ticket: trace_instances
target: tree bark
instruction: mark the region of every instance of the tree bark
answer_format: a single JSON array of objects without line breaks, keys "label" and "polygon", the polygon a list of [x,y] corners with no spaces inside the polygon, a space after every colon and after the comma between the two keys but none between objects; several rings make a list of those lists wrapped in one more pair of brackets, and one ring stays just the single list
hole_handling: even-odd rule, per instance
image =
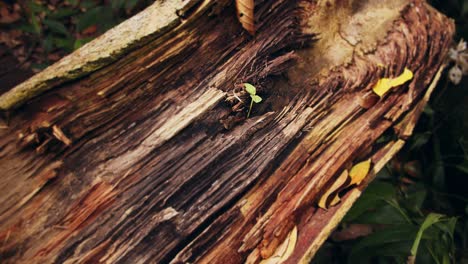
[{"label": "tree bark", "polygon": [[[166,0],[155,4],[41,73],[0,96],[0,108],[9,113],[0,134],[0,202],[0,259],[6,263],[261,263],[307,263],[374,176],[405,143],[441,74],[454,30],[454,23],[420,0],[408,1],[321,1],[263,0],[255,2],[256,36],[250,36],[237,21],[234,1]],[[347,190],[338,205],[325,210],[317,208],[317,200],[344,170],[361,161],[371,158],[372,170],[362,183]],[[373,96],[372,88],[380,78],[398,76],[406,67],[415,74],[411,81],[393,89],[381,98]],[[246,118],[250,100],[242,85],[245,81],[254,84],[264,101],[253,106],[251,117]],[[391,140],[376,143],[384,134]]]}]

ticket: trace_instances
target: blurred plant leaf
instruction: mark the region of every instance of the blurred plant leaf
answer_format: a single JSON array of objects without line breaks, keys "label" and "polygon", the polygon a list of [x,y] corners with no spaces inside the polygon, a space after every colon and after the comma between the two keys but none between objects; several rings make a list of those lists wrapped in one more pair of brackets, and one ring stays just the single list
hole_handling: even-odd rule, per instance
[{"label": "blurred plant leaf", "polygon": [[42,70],[48,67],[49,65],[44,63],[40,64],[33,63],[31,66],[31,68],[35,69]]},{"label": "blurred plant leaf", "polygon": [[126,1],[126,3],[125,7],[127,10],[131,10],[138,4],[139,0],[128,0],[130,1]]},{"label": "blurred plant leaf", "polygon": [[349,256],[349,263],[366,263],[365,259],[381,254],[385,251],[387,256],[391,255],[394,256],[404,254],[408,254],[412,239],[414,238],[417,232],[417,227],[410,225],[399,225],[392,228],[382,230],[374,233],[360,240],[352,249]]},{"label": "blurred plant leaf", "polygon": [[26,24],[22,24],[17,27],[17,29],[21,31],[26,33],[37,34],[36,30],[33,25],[34,24],[28,23],[24,23]]},{"label": "blurred plant leaf", "polygon": [[445,181],[446,181],[444,164],[442,157],[441,151],[440,140],[436,133],[435,135],[434,133],[433,140],[433,156],[434,154],[433,161],[433,185],[439,190],[445,190],[446,186]]},{"label": "blurred plant leaf", "polygon": [[116,10],[120,9],[125,8],[126,2],[125,0],[113,0],[112,2],[111,0],[111,5],[114,10]]},{"label": "blurred plant leaf", "polygon": [[464,16],[468,15],[468,2],[466,1],[462,2],[462,4],[461,15]]},{"label": "blurred plant leaf", "polygon": [[412,257],[417,255],[418,248],[422,238],[422,236],[425,230],[434,224],[440,221],[444,216],[440,214],[432,213],[430,213],[425,219],[423,223],[421,225],[418,231],[415,239],[411,248],[411,253]]},{"label": "blurred plant leaf", "polygon": [[102,17],[102,13],[104,10],[103,6],[90,9],[83,14],[79,16],[78,15],[78,20],[76,25],[78,33],[85,29],[93,25],[99,24],[101,22]]},{"label": "blurred plant leaf", "polygon": [[423,112],[428,116],[433,116],[435,112],[433,108],[428,104],[426,104],[426,106],[424,108]]},{"label": "blurred plant leaf", "polygon": [[73,51],[74,45],[74,39],[70,38],[52,37],[52,42],[55,47],[64,49],[65,51],[69,52]]},{"label": "blurred plant leaf", "polygon": [[42,43],[42,47],[43,46],[45,52],[48,53],[53,50],[54,45],[53,42],[52,37],[49,35],[45,37]]},{"label": "blurred plant leaf", "polygon": [[408,196],[402,202],[406,208],[408,208],[415,212],[419,212],[420,211],[425,200],[427,195],[427,190],[424,185],[420,184],[416,184],[412,186],[411,186],[408,191],[407,190]]},{"label": "blurred plant leaf", "polygon": [[47,12],[48,10],[46,6],[36,3],[36,1],[27,1],[26,6],[27,4],[28,9],[33,13]]},{"label": "blurred plant leaf", "polygon": [[68,0],[68,3],[72,6],[77,6],[79,4],[80,0]]},{"label": "blurred plant leaf", "polygon": [[420,133],[416,133],[411,137],[411,141],[410,150],[414,150],[418,149],[422,146],[426,144],[429,140],[431,138],[432,134],[430,131],[425,131],[427,132]]},{"label": "blurred plant leaf", "polygon": [[70,34],[67,29],[62,22],[56,20],[48,19],[44,19],[43,24],[45,25],[53,32],[61,34],[65,36],[70,36]]},{"label": "blurred plant leaf", "polygon": [[86,38],[76,39],[74,43],[74,48],[75,50],[78,49],[95,38],[92,37],[90,37]]},{"label": "blurred plant leaf", "polygon": [[39,35],[41,34],[42,30],[41,24],[36,16],[32,15],[30,18],[30,22],[32,26],[33,32],[34,34]]},{"label": "blurred plant leaf", "polygon": [[468,160],[465,159],[463,162],[457,165],[456,166],[457,169],[467,174],[468,174]]},{"label": "blurred plant leaf", "polygon": [[85,0],[83,1],[79,1],[80,7],[80,8],[90,11],[87,9],[90,9],[97,6],[97,3],[95,1],[89,0]]},{"label": "blurred plant leaf", "polygon": [[79,10],[78,10],[74,8],[60,8],[48,15],[48,18],[54,19],[58,19],[67,18],[74,15],[79,13]]},{"label": "blurred plant leaf", "polygon": [[377,181],[371,183],[359,199],[355,203],[345,217],[343,221],[350,222],[354,220],[366,212],[370,210],[374,211],[378,208],[385,204],[385,199],[391,200],[395,198],[396,194],[394,186],[388,183]]}]

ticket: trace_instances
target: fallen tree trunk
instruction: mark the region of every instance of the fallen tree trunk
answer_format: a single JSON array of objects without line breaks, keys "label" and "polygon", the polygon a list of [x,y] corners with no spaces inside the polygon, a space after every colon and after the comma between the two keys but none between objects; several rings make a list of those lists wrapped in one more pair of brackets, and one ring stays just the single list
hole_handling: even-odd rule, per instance
[{"label": "fallen tree trunk", "polygon": [[[256,34],[253,38],[238,24],[233,1],[187,1],[170,0],[159,2],[36,76],[0,96],[0,108],[9,113],[8,126],[0,130],[1,209],[0,216],[0,255],[5,262],[34,263],[116,262],[123,263],[186,263],[257,263],[263,261],[295,263],[308,262],[375,174],[403,145],[412,130],[440,75],[454,29],[453,23],[422,1],[256,1]],[[360,161],[371,159],[372,169],[363,182],[346,190],[339,204],[326,210],[318,208],[317,201],[341,173]],[[371,90],[381,78],[398,76],[406,67],[414,73],[413,79],[378,98]],[[254,84],[264,101],[254,106],[251,117],[245,118],[250,102],[241,85],[244,81]],[[390,141],[375,143],[383,134],[392,135]]]}]

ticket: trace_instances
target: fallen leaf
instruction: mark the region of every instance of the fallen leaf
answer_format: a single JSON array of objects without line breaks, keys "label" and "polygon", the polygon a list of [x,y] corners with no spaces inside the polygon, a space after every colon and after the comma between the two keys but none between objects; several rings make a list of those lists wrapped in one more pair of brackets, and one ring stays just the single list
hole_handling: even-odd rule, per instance
[{"label": "fallen leaf", "polygon": [[334,205],[338,204],[341,200],[339,196],[339,191],[335,193],[335,195],[331,201],[329,205],[329,207],[336,206]]},{"label": "fallen leaf", "polygon": [[395,78],[383,78],[379,80],[373,88],[373,90],[377,95],[381,97],[388,92],[391,88],[399,86],[405,83],[413,78],[413,74],[412,71],[407,68],[405,68],[403,73],[397,77]]},{"label": "fallen leaf", "polygon": [[371,161],[369,158],[368,160],[361,162],[357,164],[352,167],[349,173],[349,175],[351,178],[351,182],[348,186],[352,185],[354,184],[359,185],[364,178],[368,175],[370,169]]},{"label": "fallen leaf", "polygon": [[60,54],[56,53],[51,53],[47,55],[48,60],[53,61],[53,62],[57,61],[61,58]]},{"label": "fallen leaf", "polygon": [[324,209],[328,209],[330,204],[332,203],[337,204],[340,200],[338,196],[336,194],[335,196],[331,201],[331,202],[327,204],[327,200],[328,201],[331,194],[336,193],[341,189],[341,187],[345,185],[348,178],[348,171],[344,170],[342,173],[336,180],[328,190],[323,194],[319,200],[318,205],[320,208]]},{"label": "fallen leaf", "polygon": [[84,29],[81,33],[84,35],[92,35],[96,33],[97,31],[97,25],[92,25]]},{"label": "fallen leaf", "polygon": [[274,254],[270,257],[261,261],[260,264],[275,264],[282,263],[289,258],[292,254],[295,248],[297,240],[297,226],[293,226],[295,227],[290,231],[288,235],[281,245],[276,249]]},{"label": "fallen leaf", "polygon": [[238,19],[242,25],[243,28],[248,31],[251,35],[255,34],[254,10],[254,0],[236,0],[236,5],[237,15]]},{"label": "fallen leaf", "polygon": [[9,24],[13,23],[17,21],[21,18],[20,14],[17,12],[10,12],[6,6],[0,8],[0,24]]}]

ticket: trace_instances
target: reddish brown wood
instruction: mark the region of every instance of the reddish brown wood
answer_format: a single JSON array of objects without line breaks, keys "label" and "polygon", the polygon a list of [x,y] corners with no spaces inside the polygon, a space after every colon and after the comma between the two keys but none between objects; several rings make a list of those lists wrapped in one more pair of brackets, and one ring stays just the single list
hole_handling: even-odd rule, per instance
[{"label": "reddish brown wood", "polygon": [[[329,232],[357,197],[365,184],[347,193],[341,204],[326,211],[316,208],[316,200],[343,170],[364,159],[371,157],[375,171],[394,154],[403,141],[388,142],[386,147],[373,144],[381,135],[395,126],[411,131],[427,89],[440,66],[451,42],[453,23],[419,0],[407,5],[373,49],[353,53],[348,62],[329,68],[310,63],[315,43],[320,36],[304,30],[306,20],[315,12],[324,12],[319,1],[256,1],[257,35],[253,37],[243,30],[236,18],[234,4],[226,1],[224,8],[214,5],[200,13],[192,10],[184,13],[185,18],[194,20],[175,29],[135,50],[113,63],[82,78],[63,84],[37,97],[12,113],[9,127],[0,131],[0,189],[0,257],[7,262],[30,263],[135,263],[139,262],[166,263],[226,263],[259,262],[272,256],[294,227],[298,228],[298,240],[288,263],[307,261]],[[414,72],[414,79],[375,102],[363,106],[362,102],[380,77],[399,75],[406,66]],[[238,86],[243,82],[255,83],[264,101],[254,106],[252,118],[245,119],[248,106],[233,99],[233,91],[247,103],[248,97]],[[321,29],[310,27],[318,33]]]}]

